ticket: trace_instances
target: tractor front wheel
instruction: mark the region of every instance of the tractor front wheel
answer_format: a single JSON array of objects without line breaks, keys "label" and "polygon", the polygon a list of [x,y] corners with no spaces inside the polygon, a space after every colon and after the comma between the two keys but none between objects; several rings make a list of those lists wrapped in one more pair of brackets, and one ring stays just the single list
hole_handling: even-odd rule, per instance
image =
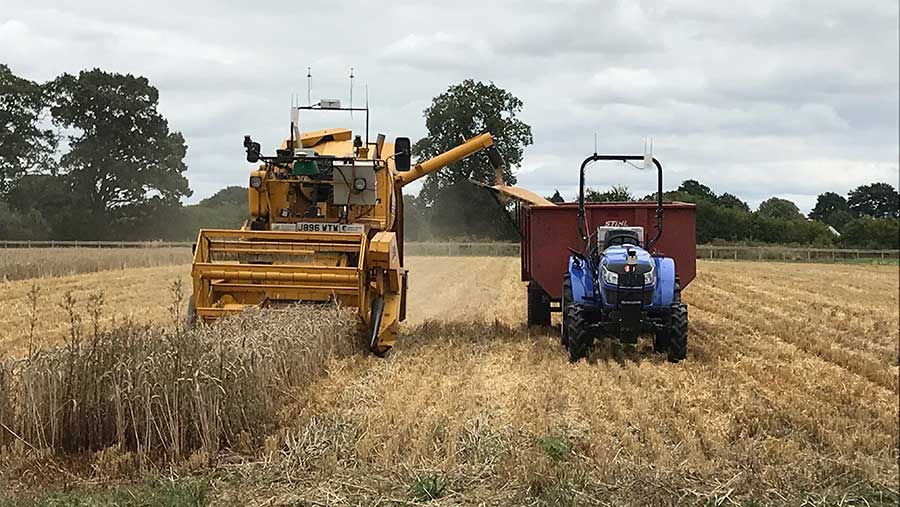
[{"label": "tractor front wheel", "polygon": [[670,324],[668,335],[668,342],[667,359],[671,362],[676,363],[686,358],[688,335],[688,316],[687,305],[679,302],[672,305],[671,311]]},{"label": "tractor front wheel", "polygon": [[588,356],[593,346],[594,337],[588,328],[588,321],[585,308],[581,304],[575,303],[570,303],[566,308],[565,322],[566,328],[566,335],[568,342],[568,348],[570,356],[570,362],[575,363],[580,359]]}]

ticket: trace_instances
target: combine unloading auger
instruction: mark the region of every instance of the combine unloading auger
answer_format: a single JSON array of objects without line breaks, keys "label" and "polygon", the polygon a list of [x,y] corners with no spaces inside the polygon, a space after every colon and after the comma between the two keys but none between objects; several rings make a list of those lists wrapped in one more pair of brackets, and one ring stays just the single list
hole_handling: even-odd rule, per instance
[{"label": "combine unloading auger", "polygon": [[348,110],[325,100],[320,105],[295,108],[295,119],[291,126],[291,136],[273,156],[262,156],[260,146],[247,136],[244,141],[248,162],[262,162],[250,175],[248,194],[250,217],[240,230],[199,230],[192,269],[194,291],[189,308],[189,321],[208,321],[255,306],[285,306],[296,302],[311,303],[336,301],[345,306],[358,308],[373,353],[382,354],[395,343],[399,322],[405,319],[408,274],[403,264],[403,186],[481,150],[487,150],[496,169],[503,162],[489,133],[481,134],[436,157],[410,167],[410,140],[402,137],[389,144],[381,133],[373,144],[347,129],[331,129],[299,134],[295,120],[301,110]]}]

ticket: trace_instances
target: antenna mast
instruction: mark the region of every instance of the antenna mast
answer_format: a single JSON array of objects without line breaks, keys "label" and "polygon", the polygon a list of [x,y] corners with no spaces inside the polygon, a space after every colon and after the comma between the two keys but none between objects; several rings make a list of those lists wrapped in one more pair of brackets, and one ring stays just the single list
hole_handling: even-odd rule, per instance
[{"label": "antenna mast", "polygon": [[352,120],[353,116],[353,110],[352,112],[353,104],[353,87],[354,73],[354,69],[352,66],[350,69],[349,81],[350,79],[349,88],[349,102],[351,110],[350,113]]},{"label": "antenna mast", "polygon": [[307,80],[307,105],[311,105],[311,67],[308,67]]}]

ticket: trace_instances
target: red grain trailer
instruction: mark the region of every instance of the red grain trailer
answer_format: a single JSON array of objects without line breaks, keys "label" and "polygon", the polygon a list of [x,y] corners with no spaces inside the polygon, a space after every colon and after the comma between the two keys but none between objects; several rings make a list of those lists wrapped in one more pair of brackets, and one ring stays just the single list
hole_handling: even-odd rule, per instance
[{"label": "red grain trailer", "polygon": [[[563,277],[571,249],[581,251],[585,245],[579,236],[577,215],[578,206],[575,202],[556,205],[533,205],[522,202],[519,208],[519,226],[521,233],[521,279],[528,282],[529,310],[529,324],[549,324],[549,311],[559,311]],[[696,250],[695,205],[681,202],[664,203],[664,226],[662,235],[651,253],[661,253],[674,259],[682,288],[687,287],[696,275]],[[656,202],[606,202],[586,204],[586,221],[590,232],[601,226],[643,226],[646,237],[652,237],[656,230]]]}]

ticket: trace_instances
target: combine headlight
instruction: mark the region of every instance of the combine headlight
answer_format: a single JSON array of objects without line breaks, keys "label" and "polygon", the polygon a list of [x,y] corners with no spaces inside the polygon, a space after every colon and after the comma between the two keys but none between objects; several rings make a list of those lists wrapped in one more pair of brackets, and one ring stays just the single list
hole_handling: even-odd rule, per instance
[{"label": "combine headlight", "polygon": [[262,186],[262,178],[259,176],[251,176],[249,182],[250,187],[258,189]]},{"label": "combine headlight", "polygon": [[656,282],[655,265],[651,263],[651,267],[650,272],[644,273],[644,285],[652,285]]},{"label": "combine headlight", "polygon": [[618,285],[618,274],[607,269],[607,267],[603,265],[602,272],[603,280],[607,283],[613,285]]},{"label": "combine headlight", "polygon": [[360,192],[365,190],[367,186],[367,181],[363,178],[356,178],[354,181],[354,188],[358,191]]}]

